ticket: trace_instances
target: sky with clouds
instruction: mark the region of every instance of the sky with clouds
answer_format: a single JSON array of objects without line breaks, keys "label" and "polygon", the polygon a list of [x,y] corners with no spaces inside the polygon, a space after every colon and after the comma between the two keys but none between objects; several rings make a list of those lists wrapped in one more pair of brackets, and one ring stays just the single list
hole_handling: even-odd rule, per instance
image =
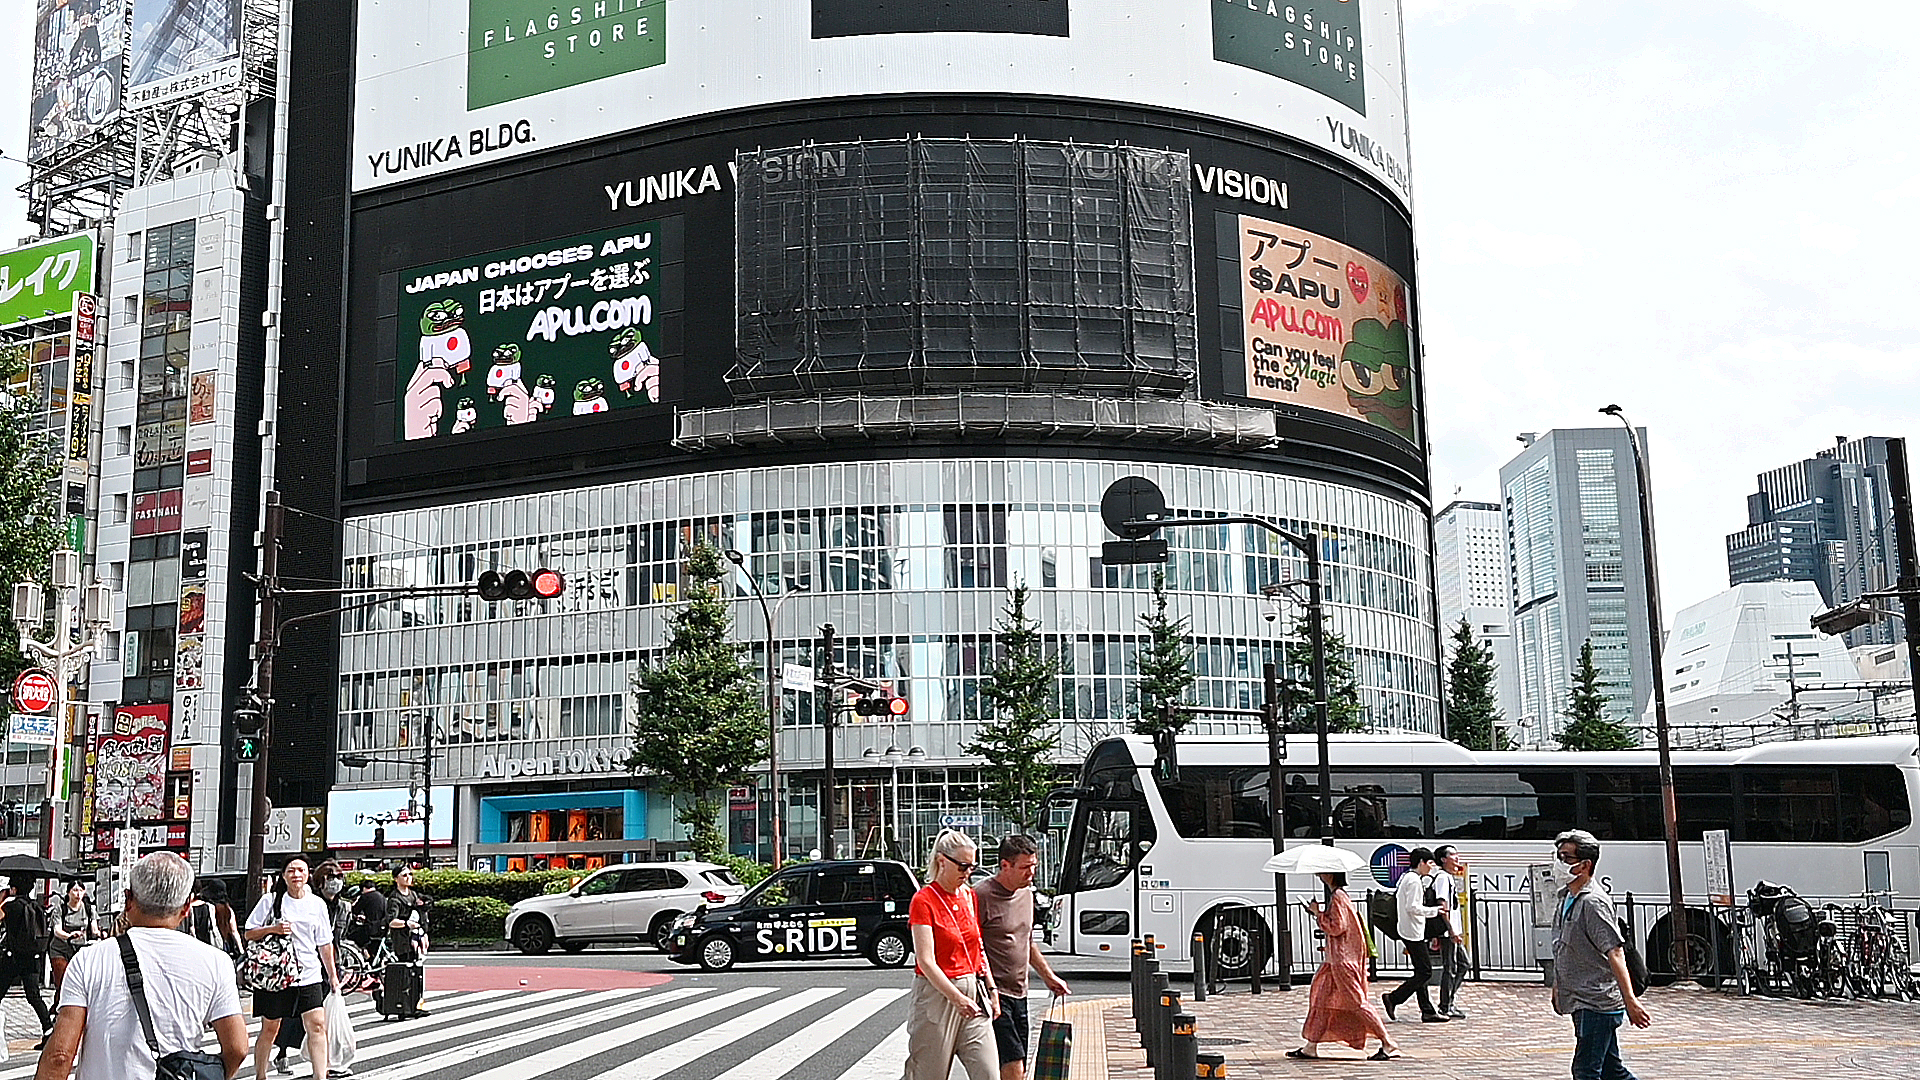
[{"label": "sky with clouds", "polygon": [[[1670,612],[1725,587],[1724,534],[1745,525],[1744,500],[1756,473],[1811,454],[1841,435],[1905,435],[1920,403],[1920,355],[1901,252],[1920,249],[1915,101],[1920,99],[1920,7],[1909,0],[1860,0],[1840,7],[1792,0],[1405,0],[1417,233],[1436,500],[1497,498],[1497,469],[1517,451],[1516,433],[1610,422],[1595,410],[1615,402],[1649,432],[1665,600]],[[24,156],[32,0],[0,2],[0,148],[0,155]],[[29,233],[15,189],[25,169],[0,157],[0,242]]]}]

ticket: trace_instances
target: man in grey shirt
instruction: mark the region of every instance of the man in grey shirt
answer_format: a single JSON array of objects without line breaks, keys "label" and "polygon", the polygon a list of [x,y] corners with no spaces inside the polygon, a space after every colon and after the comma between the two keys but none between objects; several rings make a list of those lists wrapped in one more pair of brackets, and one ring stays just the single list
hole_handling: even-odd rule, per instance
[{"label": "man in grey shirt", "polygon": [[1557,1013],[1571,1016],[1577,1039],[1571,1072],[1574,1080],[1636,1080],[1621,1061],[1616,1031],[1624,1018],[1641,1028],[1650,1026],[1651,1018],[1633,990],[1624,952],[1625,943],[1610,895],[1593,881],[1600,853],[1599,841],[1586,831],[1572,830],[1556,837],[1555,881],[1562,886],[1557,894],[1553,928],[1553,1003]]},{"label": "man in grey shirt", "polygon": [[999,848],[999,863],[996,874],[975,887],[984,950],[1001,1009],[993,1025],[999,1055],[1001,1080],[1024,1080],[1029,1040],[1027,993],[1029,967],[1038,971],[1051,991],[1058,996],[1069,994],[1068,986],[1051,969],[1037,943],[1033,940],[1034,906],[1032,887],[1038,860],[1038,846],[1032,838],[1014,833],[1003,838]]}]

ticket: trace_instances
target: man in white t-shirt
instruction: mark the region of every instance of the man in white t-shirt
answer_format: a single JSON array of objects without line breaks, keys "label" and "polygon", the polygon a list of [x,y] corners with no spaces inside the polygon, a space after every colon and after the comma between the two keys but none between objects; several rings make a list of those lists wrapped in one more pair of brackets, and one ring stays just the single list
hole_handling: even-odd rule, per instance
[{"label": "man in white t-shirt", "polygon": [[[216,1034],[227,1075],[231,1078],[244,1062],[249,1048],[232,965],[226,953],[176,931],[192,900],[193,870],[180,856],[162,852],[142,857],[130,873],[127,894],[128,935],[137,954],[157,1040],[162,1054],[198,1050],[209,1027]],[[36,1071],[36,1080],[67,1080],[71,1069],[75,1080],[134,1080],[155,1075],[156,1063],[129,992],[123,957],[116,943],[100,941],[79,950],[68,967],[57,1004],[57,1019]]]}]

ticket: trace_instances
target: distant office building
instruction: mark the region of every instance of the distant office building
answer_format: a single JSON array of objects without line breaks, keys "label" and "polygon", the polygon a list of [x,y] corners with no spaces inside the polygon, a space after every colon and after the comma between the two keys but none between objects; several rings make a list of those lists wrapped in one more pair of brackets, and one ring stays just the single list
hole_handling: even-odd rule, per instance
[{"label": "distant office building", "polygon": [[1498,503],[1456,500],[1435,516],[1434,568],[1441,631],[1450,651],[1453,631],[1464,615],[1477,638],[1491,648],[1497,669],[1497,696],[1502,716],[1511,724],[1519,717],[1517,662],[1511,630],[1511,606],[1502,515]]},{"label": "distant office building", "polygon": [[[1665,651],[1669,721],[1682,745],[1696,744],[1684,728],[1738,727],[1757,732],[1812,720],[1864,699],[1861,690],[1833,688],[1860,682],[1855,661],[1841,640],[1813,632],[1808,619],[1826,603],[1813,583],[1775,581],[1740,585],[1679,611]],[[1653,723],[1651,707],[1643,711],[1643,722]]]},{"label": "distant office building", "polygon": [[[1726,537],[1730,585],[1769,581],[1810,581],[1817,584],[1827,607],[1843,604],[1864,592],[1886,587],[1897,578],[1897,561],[1887,469],[1886,437],[1844,438],[1812,457],[1758,475],[1758,491],[1748,496],[1748,527]],[[1905,632],[1897,618],[1866,625],[1846,635],[1847,645],[1854,647],[1902,641]]]},{"label": "distant office building", "polygon": [[1515,733],[1523,743],[1546,744],[1562,728],[1569,686],[1583,641],[1593,641],[1595,663],[1609,698],[1608,716],[1623,722],[1634,723],[1650,697],[1649,620],[1645,602],[1643,545],[1633,453],[1624,428],[1564,429],[1520,436],[1527,448],[1500,470],[1519,703]]}]

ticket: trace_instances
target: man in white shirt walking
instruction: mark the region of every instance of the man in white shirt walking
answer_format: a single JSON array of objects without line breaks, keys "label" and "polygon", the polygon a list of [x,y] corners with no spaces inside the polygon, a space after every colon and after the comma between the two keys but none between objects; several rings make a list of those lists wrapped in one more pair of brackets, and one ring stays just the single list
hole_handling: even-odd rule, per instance
[{"label": "man in white shirt walking", "polygon": [[[216,1034],[227,1075],[233,1077],[247,1057],[247,1037],[231,962],[226,953],[175,931],[191,904],[194,873],[179,856],[163,852],[144,856],[132,869],[126,894],[129,937],[137,954],[161,1054],[198,1050],[209,1027]],[[55,1024],[34,1076],[38,1080],[82,1080],[128,1080],[156,1075],[156,1061],[129,993],[122,953],[114,943],[89,944],[74,955],[61,988]]]},{"label": "man in white shirt walking", "polygon": [[1439,1010],[1451,1019],[1465,1019],[1467,1014],[1457,1006],[1457,993],[1466,973],[1468,958],[1464,944],[1464,927],[1462,907],[1460,900],[1460,880],[1466,868],[1455,847],[1449,844],[1435,848],[1437,867],[1432,878],[1436,898],[1446,910],[1450,934],[1440,939],[1438,975],[1440,981]]},{"label": "man in white shirt walking", "polygon": [[1419,847],[1409,853],[1410,867],[1402,873],[1396,887],[1397,927],[1411,962],[1413,975],[1382,999],[1387,1019],[1394,1021],[1396,1008],[1411,997],[1417,997],[1423,1022],[1434,1023],[1447,1022],[1450,1017],[1434,1008],[1429,989],[1434,964],[1429,938],[1439,935],[1437,922],[1443,926],[1446,908],[1438,903],[1427,903],[1427,894],[1434,869],[1434,854],[1429,848]]}]

